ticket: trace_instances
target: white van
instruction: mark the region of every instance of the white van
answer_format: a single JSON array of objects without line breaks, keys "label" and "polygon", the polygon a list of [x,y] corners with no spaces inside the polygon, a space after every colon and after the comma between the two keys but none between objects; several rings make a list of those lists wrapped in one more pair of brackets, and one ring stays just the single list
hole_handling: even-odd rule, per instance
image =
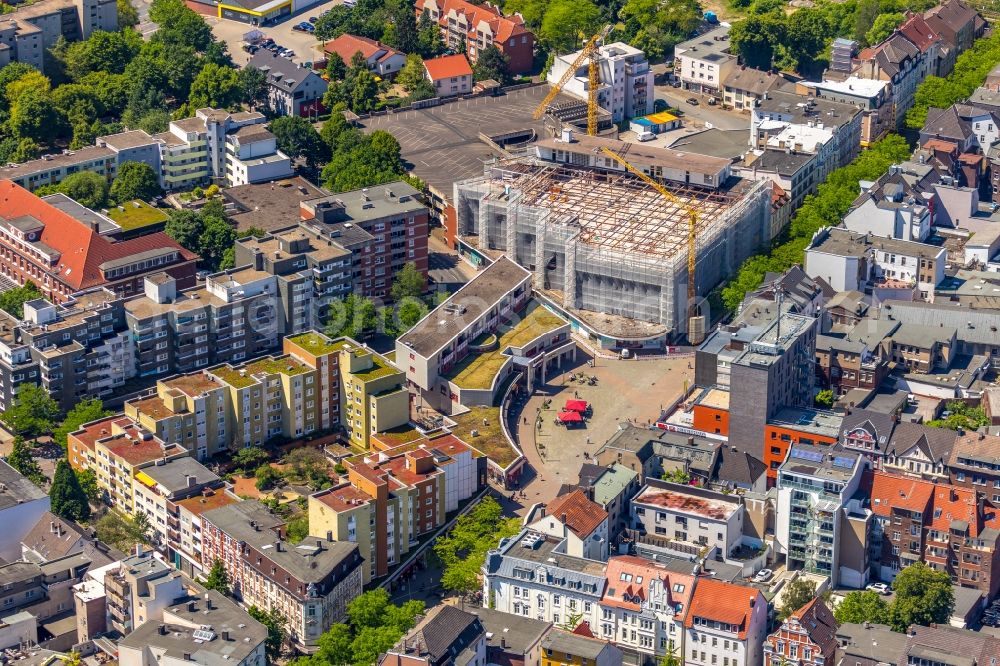
[{"label": "white van", "polygon": [[637,134],[637,140],[640,142],[644,142],[654,140],[656,136],[653,132],[648,131],[644,131]]}]

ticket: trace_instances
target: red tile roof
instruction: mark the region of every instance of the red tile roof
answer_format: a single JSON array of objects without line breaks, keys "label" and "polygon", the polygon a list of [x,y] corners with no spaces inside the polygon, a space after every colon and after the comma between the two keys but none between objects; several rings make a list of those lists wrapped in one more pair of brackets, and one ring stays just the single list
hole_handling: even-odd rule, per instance
[{"label": "red tile roof", "polygon": [[689,613],[685,619],[685,626],[689,628],[693,627],[695,617],[736,625],[739,629],[739,639],[746,639],[747,630],[756,606],[761,605],[761,612],[766,612],[766,601],[759,590],[709,578],[698,578]]},{"label": "red tile roof", "polygon": [[912,14],[898,29],[904,36],[912,42],[923,52],[927,52],[928,49],[941,39],[938,35],[920,14]]},{"label": "red tile roof", "polygon": [[926,514],[934,494],[935,484],[924,480],[896,475],[884,472],[874,472],[872,479],[872,486],[870,496],[872,509],[875,514],[884,517],[890,517],[893,507]]},{"label": "red tile roof", "polygon": [[166,248],[176,248],[185,260],[197,259],[197,255],[183,248],[162,231],[126,241],[115,241],[102,236],[85,224],[9,180],[0,180],[0,214],[7,220],[29,215],[44,224],[40,240],[60,253],[59,264],[53,271],[60,281],[75,289],[84,289],[106,283],[99,266],[103,263],[112,260],[121,259],[143,252]]},{"label": "red tile roof", "polygon": [[[435,0],[440,13],[438,21],[441,26],[448,26],[448,15],[453,12],[457,15],[465,14],[469,29],[469,36],[475,39],[478,26],[481,21],[489,24],[495,43],[503,43],[512,37],[531,33],[524,26],[520,13],[505,17],[497,7],[487,2],[482,5],[476,5],[464,0]],[[427,0],[417,0],[416,7],[418,15],[424,11]]]},{"label": "red tile roof", "polygon": [[425,68],[432,81],[455,77],[472,75],[472,69],[463,53],[449,56],[443,56],[424,61]]},{"label": "red tile roof", "polygon": [[375,40],[349,34],[344,34],[325,43],[323,48],[325,53],[330,54],[335,52],[349,65],[353,56],[360,51],[366,60],[381,52],[378,60],[381,61],[401,53]]},{"label": "red tile roof", "polygon": [[625,555],[612,557],[608,560],[606,570],[607,583],[601,605],[639,611],[641,601],[646,601],[650,583],[655,579],[662,581],[670,605],[677,609],[678,618],[683,618],[689,607],[696,582],[693,576],[670,571],[665,565],[643,558]]},{"label": "red tile roof", "polygon": [[546,508],[546,514],[561,520],[564,513],[566,517],[565,523],[567,527],[583,540],[595,531],[608,517],[608,513],[597,504],[589,499],[581,489],[577,489],[570,493],[556,498],[549,503]]}]

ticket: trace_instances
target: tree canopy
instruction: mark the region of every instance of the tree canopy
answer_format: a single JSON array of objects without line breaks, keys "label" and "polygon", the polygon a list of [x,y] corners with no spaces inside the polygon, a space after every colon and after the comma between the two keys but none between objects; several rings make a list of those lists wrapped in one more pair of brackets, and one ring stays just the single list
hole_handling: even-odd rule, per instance
[{"label": "tree canopy", "polygon": [[231,584],[228,572],[222,560],[216,559],[213,563],[206,578],[202,583],[206,589],[215,590],[227,596],[231,595]]},{"label": "tree canopy", "polygon": [[68,520],[77,521],[84,521],[89,519],[91,512],[88,498],[81,486],[78,478],[67,460],[63,457],[57,464],[49,494],[52,513]]},{"label": "tree canopy", "polygon": [[816,597],[816,583],[812,580],[802,577],[786,584],[781,608],[778,613],[779,618],[783,619],[788,617],[793,613],[811,601]]},{"label": "tree canopy", "polygon": [[889,605],[878,592],[862,590],[855,590],[846,594],[843,599],[834,610],[834,616],[839,623],[860,623],[869,622],[875,624],[889,624]]},{"label": "tree canopy", "polygon": [[950,577],[947,572],[934,570],[920,560],[901,570],[893,583],[895,597],[889,611],[890,624],[895,631],[904,632],[913,624],[928,626],[933,623],[947,624],[954,607],[954,594]]},{"label": "tree canopy", "polygon": [[45,484],[46,478],[33,455],[33,448],[22,436],[18,435],[13,439],[11,452],[5,458],[6,462],[15,470],[40,487]]},{"label": "tree canopy", "polygon": [[32,438],[51,431],[60,415],[60,410],[58,405],[45,389],[36,384],[26,383],[20,385],[13,405],[0,414],[0,419],[12,430],[17,434]]},{"label": "tree canopy", "polygon": [[78,429],[84,424],[111,415],[112,412],[104,409],[102,401],[98,398],[85,398],[73,406],[68,412],[60,424],[53,432],[53,441],[60,445],[63,449],[67,449],[67,440],[70,433]]},{"label": "tree canopy", "polygon": [[119,169],[110,189],[110,196],[115,202],[120,203],[136,200],[148,201],[162,193],[157,175],[148,164],[140,162],[125,162]]},{"label": "tree canopy", "polygon": [[265,643],[266,654],[272,662],[280,656],[282,646],[287,635],[285,627],[287,622],[284,616],[278,608],[273,608],[269,611],[251,605],[247,610],[248,614],[267,628],[267,637]]},{"label": "tree canopy", "polygon": [[28,280],[22,286],[0,292],[0,308],[19,319],[23,319],[23,304],[30,300],[43,297],[42,293],[32,281]]},{"label": "tree canopy", "polygon": [[442,587],[459,593],[468,594],[480,588],[478,576],[487,552],[496,547],[502,538],[512,536],[518,532],[520,525],[516,518],[504,518],[502,508],[494,498],[488,495],[471,510],[458,518],[449,534],[438,538],[433,551],[441,561],[444,569],[441,579]]}]

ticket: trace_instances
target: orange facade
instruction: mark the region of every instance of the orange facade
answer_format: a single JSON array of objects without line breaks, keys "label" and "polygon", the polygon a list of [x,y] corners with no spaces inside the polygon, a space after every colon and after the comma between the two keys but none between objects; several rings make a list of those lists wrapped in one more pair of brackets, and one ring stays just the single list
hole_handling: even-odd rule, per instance
[{"label": "orange facade", "polygon": [[790,444],[795,443],[832,445],[836,443],[837,438],[810,432],[805,432],[786,426],[766,425],[764,435],[765,439],[763,449],[764,456],[763,460],[767,466],[767,472],[769,485],[773,485],[777,478],[777,469],[785,459]]},{"label": "orange facade", "polygon": [[711,434],[713,433],[728,437],[729,435],[729,410],[697,404],[692,408],[693,418],[693,425],[694,429]]}]

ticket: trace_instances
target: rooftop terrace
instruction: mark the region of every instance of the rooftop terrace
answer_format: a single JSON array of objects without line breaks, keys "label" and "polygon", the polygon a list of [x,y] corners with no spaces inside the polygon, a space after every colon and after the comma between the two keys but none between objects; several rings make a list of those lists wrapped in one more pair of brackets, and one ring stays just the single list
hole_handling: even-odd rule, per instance
[{"label": "rooftop terrace", "polygon": [[543,307],[538,306],[525,312],[524,316],[512,327],[500,337],[498,346],[494,350],[478,353],[471,353],[467,356],[451,370],[449,379],[462,389],[489,389],[508,356],[503,352],[510,348],[521,349],[537,338],[568,323],[560,317],[550,312]]},{"label": "rooftop terrace", "polygon": [[314,356],[321,356],[339,351],[347,345],[348,341],[343,339],[333,340],[323,334],[313,331],[294,336],[287,338],[290,342],[300,347]]},{"label": "rooftop terrace", "polygon": [[124,202],[120,207],[114,206],[108,209],[107,216],[126,231],[142,228],[148,226],[166,222],[169,217],[166,212],[155,208],[142,201]]},{"label": "rooftop terrace", "polygon": [[287,355],[278,357],[265,357],[251,362],[241,367],[221,366],[210,369],[211,374],[235,388],[245,388],[257,382],[255,375],[283,374],[290,377],[307,373],[311,368],[292,357]]},{"label": "rooftop terrace", "polygon": [[[454,415],[447,417],[457,425],[450,429],[455,436],[481,452],[503,469],[515,461],[519,455],[511,446],[504,435],[501,425],[501,412],[499,407],[472,407],[468,412],[458,415]],[[472,436],[472,430],[478,431],[478,436]]]}]

